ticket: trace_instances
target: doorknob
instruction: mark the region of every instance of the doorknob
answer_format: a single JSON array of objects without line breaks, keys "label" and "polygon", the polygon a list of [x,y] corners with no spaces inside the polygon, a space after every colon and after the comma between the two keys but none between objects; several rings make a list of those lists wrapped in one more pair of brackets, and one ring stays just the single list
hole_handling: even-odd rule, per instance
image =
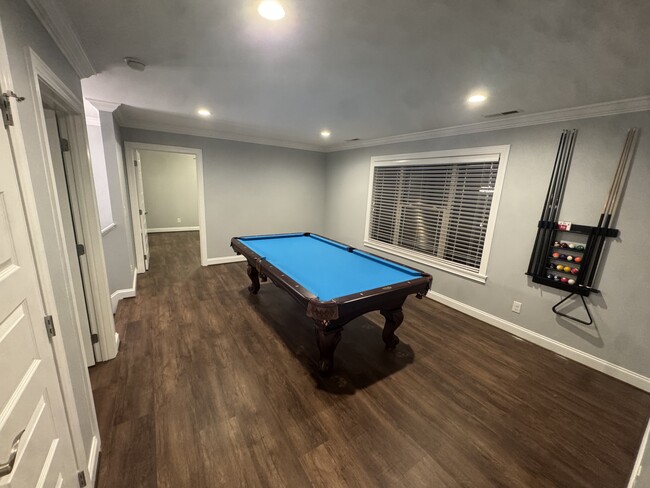
[{"label": "doorknob", "polygon": [[11,448],[8,461],[4,464],[0,464],[0,477],[6,476],[12,472],[17,454],[19,445],[21,438],[25,431],[24,428],[14,439]]}]

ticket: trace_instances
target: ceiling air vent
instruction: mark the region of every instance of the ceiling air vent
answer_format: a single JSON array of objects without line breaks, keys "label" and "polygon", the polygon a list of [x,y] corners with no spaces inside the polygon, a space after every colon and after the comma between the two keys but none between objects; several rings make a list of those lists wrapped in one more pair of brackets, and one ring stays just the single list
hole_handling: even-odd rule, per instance
[{"label": "ceiling air vent", "polygon": [[486,118],[490,118],[506,116],[522,113],[521,112],[520,110],[508,110],[510,111],[506,111],[498,113],[483,115]]},{"label": "ceiling air vent", "polygon": [[358,141],[361,139],[359,138],[354,138],[350,139],[344,140],[344,142],[351,142]]}]

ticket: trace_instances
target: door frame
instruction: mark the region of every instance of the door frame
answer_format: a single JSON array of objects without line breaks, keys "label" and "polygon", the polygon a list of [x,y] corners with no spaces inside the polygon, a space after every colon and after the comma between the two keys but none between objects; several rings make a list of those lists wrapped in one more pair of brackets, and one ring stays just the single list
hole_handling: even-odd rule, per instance
[{"label": "door frame", "polygon": [[[41,88],[41,83],[54,93],[64,113],[59,119],[62,131],[69,136],[70,156],[75,165],[74,177],[70,179],[78,198],[80,217],[81,236],[86,250],[88,272],[84,279],[89,316],[93,329],[97,330],[99,341],[95,352],[97,361],[106,361],[115,358],[119,345],[119,335],[115,332],[115,328],[107,276],[92,170],[89,157],[83,101],[73,93],[32,49],[27,48],[27,66],[32,97],[34,101],[41,154],[45,163],[45,170],[51,204],[57,216],[55,227],[57,231],[57,243],[64,260],[64,266],[67,276],[66,285],[70,291],[73,287],[69,259],[67,255],[60,207],[58,201],[52,160],[45,125],[45,118]],[[76,326],[81,327],[78,320]]]},{"label": "door frame", "polygon": [[124,142],[130,205],[131,209],[131,219],[133,226],[133,235],[136,252],[137,273],[145,272],[144,257],[141,242],[141,230],[135,168],[135,152],[139,150],[145,150],[195,155],[196,160],[198,195],[198,204],[201,266],[208,266],[207,249],[206,222],[204,192],[203,159],[201,149],[136,142]]},{"label": "door frame", "polygon": [[[15,167],[33,252],[38,282],[42,298],[43,313],[52,316],[55,324],[59,323],[59,315],[54,297],[53,284],[49,271],[44,237],[41,228],[33,185],[16,98],[10,98],[10,105],[12,109],[14,125],[8,128],[8,134],[14,155]],[[61,390],[77,465],[77,469],[87,472],[91,486],[95,483],[101,443],[89,375],[84,386],[87,409],[91,411],[93,439],[88,458],[86,458],[83,439],[69,369],[69,363],[61,334],[51,337],[51,344],[54,355],[56,371]],[[14,86],[3,30],[0,22],[0,76],[5,90],[14,90]],[[36,111],[40,110],[42,127],[44,127],[44,115],[41,101],[37,104],[35,99],[27,102]],[[79,343],[81,360],[85,361],[83,344]],[[27,52],[28,64],[33,52]],[[76,334],[79,341],[82,341],[80,335]],[[44,132],[38,135],[42,140]]]}]

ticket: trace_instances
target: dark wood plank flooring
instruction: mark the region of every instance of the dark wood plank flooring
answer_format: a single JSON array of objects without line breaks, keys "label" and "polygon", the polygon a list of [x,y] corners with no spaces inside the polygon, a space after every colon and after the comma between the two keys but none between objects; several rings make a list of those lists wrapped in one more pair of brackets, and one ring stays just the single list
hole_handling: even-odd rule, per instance
[{"label": "dark wood plank flooring", "polygon": [[312,323],[288,295],[271,284],[264,284],[258,296],[249,296],[244,263],[201,268],[197,232],[150,235],[151,270],[138,278],[138,297],[121,301],[115,318],[122,342],[118,358],[90,369],[102,440],[98,484],[100,488],[130,487],[412,487],[626,487],[650,409],[650,395],[429,300],[407,299],[404,322],[398,332],[402,341],[393,353],[384,352],[381,336],[382,317],[376,312],[349,323],[335,357],[335,373],[325,380],[316,375],[317,351]]}]

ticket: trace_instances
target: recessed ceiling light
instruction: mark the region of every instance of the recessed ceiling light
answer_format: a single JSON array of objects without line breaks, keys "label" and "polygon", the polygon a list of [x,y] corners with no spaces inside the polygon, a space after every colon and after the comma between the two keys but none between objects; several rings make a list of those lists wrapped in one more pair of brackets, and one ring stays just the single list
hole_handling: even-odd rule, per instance
[{"label": "recessed ceiling light", "polygon": [[331,134],[332,133],[328,130],[322,130],[320,134],[322,138],[329,138]]},{"label": "recessed ceiling light", "polygon": [[487,96],[483,94],[475,94],[468,97],[467,102],[470,103],[475,104],[484,102],[487,98]]},{"label": "recessed ceiling light", "polygon": [[198,109],[197,112],[200,116],[207,117],[211,115],[211,112],[208,110],[204,108],[200,108],[202,109]]},{"label": "recessed ceiling light", "polygon": [[269,20],[279,20],[285,17],[285,12],[283,8],[277,1],[273,0],[263,0],[258,7],[258,13],[263,17]]}]

